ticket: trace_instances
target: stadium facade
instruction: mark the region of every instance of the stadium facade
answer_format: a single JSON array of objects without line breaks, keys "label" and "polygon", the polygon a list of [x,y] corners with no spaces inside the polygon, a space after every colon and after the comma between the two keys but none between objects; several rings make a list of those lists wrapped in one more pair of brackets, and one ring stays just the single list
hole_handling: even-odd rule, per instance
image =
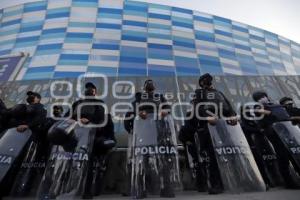
[{"label": "stadium facade", "polygon": [[[22,4],[0,10],[0,56],[17,55],[21,52],[28,56],[23,65],[11,70],[14,75],[13,80],[33,80],[42,79],[73,78],[88,72],[105,74],[112,77],[135,76],[197,76],[207,72],[217,75],[269,75],[300,75],[300,44],[270,32],[251,26],[220,17],[186,9],[155,4],[123,0],[49,0]],[[2,66],[2,71],[6,69]]]}]

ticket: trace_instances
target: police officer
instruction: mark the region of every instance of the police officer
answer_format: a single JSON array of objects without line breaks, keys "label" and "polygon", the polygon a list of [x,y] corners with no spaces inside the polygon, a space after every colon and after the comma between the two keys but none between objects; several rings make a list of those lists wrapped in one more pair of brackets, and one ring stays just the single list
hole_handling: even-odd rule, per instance
[{"label": "police officer", "polygon": [[[210,74],[206,73],[199,78],[199,86],[202,88],[195,90],[196,97],[194,103],[194,115],[189,123],[190,128],[194,130],[190,133],[197,132],[200,144],[200,151],[205,153],[209,156],[208,174],[207,174],[209,181],[210,185],[208,189],[209,194],[217,194],[223,192],[223,187],[213,147],[210,135],[208,128],[208,124],[214,125],[219,117],[228,117],[228,123],[234,125],[238,122],[233,116],[237,116],[231,105],[223,93],[214,88],[212,84],[213,78]],[[211,106],[212,102],[215,106]],[[197,119],[199,115],[201,118]]]},{"label": "police officer", "polygon": [[[277,155],[280,173],[281,173],[287,188],[297,188],[297,185],[291,175],[289,167],[289,153],[278,136],[272,128],[272,124],[276,122],[281,121],[289,120],[290,118],[287,112],[284,108],[280,108],[280,105],[272,103],[268,96],[266,92],[262,91],[255,91],[252,96],[254,101],[259,102],[264,107],[257,107],[255,111],[256,115],[263,118],[259,122],[260,126],[264,129],[264,133],[272,144]],[[277,110],[271,109],[276,106],[280,109]]]},{"label": "police officer", "polygon": [[19,132],[23,132],[29,128],[32,132],[34,136],[34,139],[41,139],[41,138],[45,139],[45,135],[42,135],[42,128],[44,123],[45,123],[47,112],[44,107],[44,105],[40,103],[41,101],[41,95],[36,92],[28,91],[27,93],[27,97],[26,102],[28,103],[27,105],[23,104],[19,104],[12,108],[8,111],[8,115],[10,116],[9,123],[9,127],[17,127],[17,131]]},{"label": "police officer", "polygon": [[263,152],[264,150],[268,152],[272,151],[268,141],[266,139],[259,124],[258,123],[255,119],[255,117],[251,111],[250,105],[245,107],[241,106],[240,113],[240,117],[241,115],[240,121],[241,127],[249,144],[258,167],[260,171],[265,183],[267,184],[267,190],[269,186],[273,186],[267,174],[266,168],[264,164],[263,156]]},{"label": "police officer", "polygon": [[[148,115],[153,113],[155,119],[160,119],[166,116],[170,111],[170,106],[167,102],[163,95],[155,92],[155,86],[153,80],[149,79],[144,82],[144,90],[141,95],[141,98],[136,111],[141,119],[145,119],[150,116]],[[170,170],[173,166],[165,164],[168,163],[168,159],[171,163],[172,158],[165,155],[161,155],[160,160],[155,161],[159,167],[159,171],[161,186],[163,185],[163,188],[161,188],[160,195],[162,197],[166,197],[170,198],[175,196],[174,189],[171,183],[171,170]],[[166,137],[162,134],[158,133],[157,145],[172,146],[171,141],[168,142],[171,144],[166,144]],[[146,173],[148,170],[148,164],[149,162],[148,155],[144,155],[147,157],[143,158],[146,160],[144,164],[146,165]],[[135,198],[142,198],[146,197],[146,191],[144,191],[142,195]],[[161,123],[158,120],[157,123]],[[147,174],[146,176],[147,180],[148,178]]]},{"label": "police officer", "polygon": [[28,104],[19,104],[9,111],[12,118],[10,120],[10,127],[16,127],[17,131],[21,134],[28,129],[30,129],[32,133],[30,144],[27,150],[27,154],[24,158],[23,162],[28,162],[32,164],[37,164],[42,167],[25,168],[21,167],[13,187],[12,188],[11,192],[13,196],[25,196],[29,194],[31,190],[35,180],[41,178],[44,169],[43,167],[47,154],[48,147],[47,142],[47,136],[43,128],[46,121],[47,112],[42,103],[41,105],[41,96],[38,92],[28,91],[26,100]]},{"label": "police officer", "polygon": [[[92,157],[102,156],[102,157],[106,155],[116,144],[116,140],[114,134],[114,125],[111,118],[110,114],[105,115],[105,109],[103,105],[103,101],[99,99],[96,99],[97,88],[93,83],[89,82],[85,84],[85,98],[77,101],[73,103],[72,107],[73,113],[72,118],[75,120],[80,120],[81,123],[86,125],[90,123],[97,125],[100,125],[105,122],[105,118],[107,119],[105,124],[101,127],[96,127],[96,133],[92,153]],[[84,198],[88,198],[92,197],[94,192],[92,188],[93,174],[93,159],[90,159],[89,166],[86,183],[85,190]],[[92,105],[82,105],[86,103],[92,103]],[[80,104],[82,107],[80,112]]]},{"label": "police officer", "polygon": [[[147,114],[152,113],[154,113],[163,117],[167,115],[169,111],[170,107],[167,102],[163,95],[155,92],[155,88],[153,80],[149,79],[145,81],[144,86],[144,91],[141,95],[140,106],[138,106],[137,112],[142,119],[146,119],[147,118]],[[147,103],[151,103],[149,104],[147,106]],[[160,109],[160,107],[161,103],[162,105]],[[160,113],[157,112],[160,111]]]},{"label": "police officer", "polygon": [[63,107],[59,105],[55,105],[54,107],[53,105],[53,112],[52,110],[53,117],[51,116],[46,119],[46,122],[44,128],[45,126],[45,131],[48,132],[48,131],[54,123],[58,121],[58,119],[55,119],[52,117],[59,118],[63,117],[63,111],[64,113]]},{"label": "police officer", "polygon": [[141,101],[141,97],[142,93],[141,92],[137,92],[135,95],[135,99],[131,104],[133,109],[129,111],[125,114],[124,126],[125,130],[129,133],[127,134],[132,134],[133,129],[133,125],[134,119],[136,115],[137,106],[140,102]]},{"label": "police officer", "polygon": [[300,123],[300,109],[298,107],[294,106],[294,103],[292,98],[288,97],[285,97],[281,98],[279,102],[280,102],[280,105],[284,106],[289,114],[293,123],[299,125]]},{"label": "police officer", "polygon": [[[207,156],[202,153],[201,155],[202,159],[200,161],[199,159],[196,141],[195,140],[195,129],[192,123],[191,124],[191,120],[186,120],[189,119],[192,115],[192,110],[189,110],[186,114],[186,119],[184,124],[180,129],[178,138],[184,145],[186,152],[186,159],[188,163],[189,161],[189,155],[192,157],[193,167],[196,177],[195,175],[196,181],[196,187],[198,192],[203,192],[207,190],[207,185],[206,181],[207,177],[206,170],[207,161],[205,157]],[[194,97],[190,102],[193,106],[195,99],[195,95]]]}]

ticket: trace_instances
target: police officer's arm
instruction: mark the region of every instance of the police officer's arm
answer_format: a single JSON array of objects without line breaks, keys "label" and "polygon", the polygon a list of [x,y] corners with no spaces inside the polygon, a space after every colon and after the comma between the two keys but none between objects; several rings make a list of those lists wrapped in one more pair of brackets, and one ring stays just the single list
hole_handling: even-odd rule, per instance
[{"label": "police officer's arm", "polygon": [[130,134],[132,133],[134,118],[134,112],[128,111],[125,115],[124,123],[124,127],[126,131]]},{"label": "police officer's arm", "polygon": [[1,98],[0,100],[0,111],[4,110],[8,109],[7,108],[3,101],[2,100]]},{"label": "police officer's arm", "polygon": [[228,106],[229,109],[229,113],[228,113],[230,117],[236,116],[237,115],[231,104],[224,94],[221,92],[220,93],[223,97],[225,101]]},{"label": "police officer's arm", "polygon": [[198,122],[195,116],[195,115],[190,118],[192,114],[193,110],[192,112],[188,112],[186,115],[187,118],[189,118],[185,120],[185,124],[180,129],[178,138],[182,143],[193,142],[194,138],[194,134],[196,131],[198,126]]},{"label": "police officer's arm", "polygon": [[171,111],[171,106],[169,102],[167,102],[167,101],[163,95],[162,94],[160,95],[161,103],[163,103],[163,106],[161,107],[162,111],[161,113],[163,117],[164,116],[170,113]]},{"label": "police officer's arm", "polygon": [[112,140],[116,141],[115,137],[114,128],[114,124],[112,120],[112,116],[109,114],[107,114],[107,122],[103,128],[103,131],[102,131],[105,137]]},{"label": "police officer's arm", "polygon": [[[101,105],[95,105],[96,109],[96,114],[94,115],[93,116],[91,120],[92,123],[97,124],[98,124],[104,121],[105,115],[105,108]],[[98,101],[102,103],[104,102],[102,101]]]}]

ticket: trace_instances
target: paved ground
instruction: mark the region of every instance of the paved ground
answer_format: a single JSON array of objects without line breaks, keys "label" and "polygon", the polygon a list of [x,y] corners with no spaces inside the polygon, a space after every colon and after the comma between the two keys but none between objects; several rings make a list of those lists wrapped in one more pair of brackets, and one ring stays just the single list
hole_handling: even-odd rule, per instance
[{"label": "paved ground", "polygon": [[[235,194],[236,195],[230,194],[209,195],[206,193],[199,193],[191,191],[179,193],[177,193],[177,197],[172,199],[173,200],[197,200],[195,199],[204,200],[299,200],[300,198],[300,190],[288,190],[276,188],[266,192],[253,193]],[[96,200],[105,200],[103,199],[112,200],[128,200],[132,198],[128,197],[123,197],[119,195],[103,195],[101,196],[93,198]],[[163,198],[155,197],[151,197],[151,196],[144,200],[156,200],[161,199]],[[4,200],[8,200],[13,198],[4,198]],[[65,199],[69,199],[67,198],[62,198]],[[164,200],[166,200],[165,197]],[[29,198],[32,199],[34,198]]]},{"label": "paved ground", "polygon": [[[197,199],[202,200],[300,200],[300,190],[289,190],[277,189],[273,189],[267,192],[251,193],[237,194],[233,195],[231,194],[209,195],[205,193],[189,192],[184,192],[177,194],[177,197],[173,200],[193,200]],[[114,195],[105,195],[94,199],[109,199],[120,200],[131,199],[128,197],[122,197]],[[150,199],[156,200],[162,198],[156,197],[150,197],[145,200],[152,200]]]}]

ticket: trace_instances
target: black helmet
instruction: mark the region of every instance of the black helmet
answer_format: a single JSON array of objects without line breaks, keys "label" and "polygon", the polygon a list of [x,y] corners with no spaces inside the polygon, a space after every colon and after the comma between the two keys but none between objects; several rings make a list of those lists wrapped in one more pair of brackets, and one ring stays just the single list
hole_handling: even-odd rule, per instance
[{"label": "black helmet", "polygon": [[213,77],[208,73],[204,73],[206,74],[201,75],[199,79],[199,86],[203,86],[201,84],[201,82],[205,80],[209,83],[211,83],[213,79]]},{"label": "black helmet", "polygon": [[88,89],[89,88],[96,89],[96,86],[91,82],[89,82],[85,84],[85,88]]},{"label": "black helmet", "polygon": [[41,95],[39,93],[31,91],[29,91],[25,94],[27,94],[27,96],[34,96],[38,98],[39,99],[41,99]]},{"label": "black helmet", "polygon": [[264,97],[268,97],[267,93],[263,91],[257,91],[253,93],[252,96],[253,100],[257,102],[258,101],[262,98]]},{"label": "black helmet", "polygon": [[144,83],[144,88],[147,92],[147,90],[154,91],[155,89],[154,83],[153,80],[149,79],[147,79]]},{"label": "black helmet", "polygon": [[293,103],[293,99],[289,97],[284,97],[280,99],[279,102],[282,106],[283,105],[287,103],[290,103],[288,104]]}]

